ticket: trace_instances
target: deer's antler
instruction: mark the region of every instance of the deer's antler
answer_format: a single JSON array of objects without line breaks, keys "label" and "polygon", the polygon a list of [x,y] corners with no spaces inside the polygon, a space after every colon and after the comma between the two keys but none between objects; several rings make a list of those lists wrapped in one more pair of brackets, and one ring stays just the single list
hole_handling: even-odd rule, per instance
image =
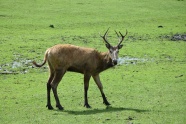
[{"label": "deer's antler", "polygon": [[106,36],[110,27],[109,27],[105,33],[104,36],[99,35],[102,37],[106,44],[110,46],[110,44],[107,40]]},{"label": "deer's antler", "polygon": [[[127,29],[126,31],[126,33],[127,34],[123,35],[122,34],[119,30],[119,34],[115,31],[119,39],[119,42],[117,46],[121,45],[121,44],[125,37],[128,33]],[[119,37],[121,36],[121,38]],[[119,35],[120,33],[120,36]]]}]

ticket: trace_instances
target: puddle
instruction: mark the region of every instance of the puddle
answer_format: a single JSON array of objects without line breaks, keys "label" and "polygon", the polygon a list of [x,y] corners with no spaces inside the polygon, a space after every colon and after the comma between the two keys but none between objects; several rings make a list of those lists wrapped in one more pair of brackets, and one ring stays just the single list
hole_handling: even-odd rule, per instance
[{"label": "puddle", "polygon": [[127,64],[125,65],[132,64],[143,63],[149,61],[153,61],[148,59],[142,58],[138,58],[126,56],[124,57],[122,57],[118,59],[118,65],[120,65]]},{"label": "puddle", "polygon": [[18,61],[13,61],[15,62],[0,65],[0,74],[14,74],[23,73],[27,73],[30,67],[31,69],[32,67],[32,60],[22,60]]},{"label": "puddle", "polygon": [[18,61],[14,61],[12,64],[12,68],[17,68],[28,65],[33,61],[31,60],[23,60],[19,62]]},{"label": "puddle", "polygon": [[19,62],[15,62],[17,61],[13,62],[12,67],[12,68],[16,68],[21,67],[22,64]]}]

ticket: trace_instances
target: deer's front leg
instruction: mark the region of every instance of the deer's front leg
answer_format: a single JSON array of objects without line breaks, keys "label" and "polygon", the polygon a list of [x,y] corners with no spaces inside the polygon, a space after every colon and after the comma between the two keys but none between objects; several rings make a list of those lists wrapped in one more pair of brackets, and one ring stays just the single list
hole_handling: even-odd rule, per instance
[{"label": "deer's front leg", "polygon": [[91,75],[87,74],[84,74],[84,106],[87,108],[91,108],[91,107],[88,103],[88,94],[89,82]]},{"label": "deer's front leg", "polygon": [[108,106],[111,104],[107,101],[107,100],[105,95],[103,91],[103,87],[101,82],[100,79],[99,75],[95,75],[94,77],[93,75],[93,78],[99,89],[101,93],[103,99],[103,103]]}]

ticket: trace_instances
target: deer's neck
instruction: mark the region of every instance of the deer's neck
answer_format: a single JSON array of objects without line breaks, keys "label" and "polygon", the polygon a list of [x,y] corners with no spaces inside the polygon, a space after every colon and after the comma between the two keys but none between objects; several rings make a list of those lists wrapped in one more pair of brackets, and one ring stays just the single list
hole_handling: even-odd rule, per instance
[{"label": "deer's neck", "polygon": [[105,53],[101,53],[101,58],[100,56],[101,59],[100,60],[99,67],[97,68],[101,69],[99,71],[101,72],[105,70],[114,66],[112,63],[112,59],[110,57],[108,52],[103,52]]}]

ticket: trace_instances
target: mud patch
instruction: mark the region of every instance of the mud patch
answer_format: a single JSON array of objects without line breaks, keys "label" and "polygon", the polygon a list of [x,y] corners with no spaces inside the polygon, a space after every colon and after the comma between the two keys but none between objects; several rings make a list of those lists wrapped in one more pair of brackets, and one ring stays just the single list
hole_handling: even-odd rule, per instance
[{"label": "mud patch", "polygon": [[158,37],[163,40],[164,39],[172,41],[186,41],[186,34],[177,34],[171,35],[172,34],[168,35],[163,35]]},{"label": "mud patch", "polygon": [[172,36],[171,40],[173,41],[177,41],[181,40],[186,41],[186,34],[176,34]]},{"label": "mud patch", "polygon": [[135,34],[128,36],[126,40],[127,42],[127,40],[130,41],[134,42],[137,41],[147,41],[153,39],[149,34],[145,34],[140,36],[138,34]]}]

